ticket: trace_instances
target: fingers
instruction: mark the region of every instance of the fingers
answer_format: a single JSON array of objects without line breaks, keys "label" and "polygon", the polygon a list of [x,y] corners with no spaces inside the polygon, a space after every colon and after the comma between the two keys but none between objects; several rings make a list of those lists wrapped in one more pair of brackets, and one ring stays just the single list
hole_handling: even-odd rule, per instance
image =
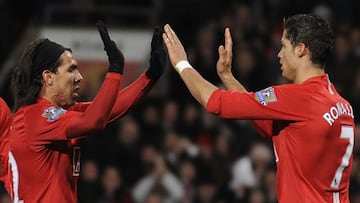
[{"label": "fingers", "polygon": [[163,32],[163,29],[161,27],[157,26],[156,26],[154,30],[152,39],[151,44],[152,49],[155,49],[157,47],[162,46],[162,38],[161,36]]},{"label": "fingers", "polygon": [[163,35],[164,41],[169,49],[171,46],[174,49],[180,51],[180,50],[184,50],[183,46],[179,39],[173,30],[170,26],[171,25],[166,24],[164,27],[164,34],[166,35]]},{"label": "fingers", "polygon": [[183,60],[186,60],[187,62],[187,55],[183,46],[179,39],[176,35],[175,33],[167,23],[164,27],[163,39],[165,43],[171,64],[175,67],[177,63]]},{"label": "fingers", "polygon": [[219,56],[220,55],[225,55],[226,53],[225,49],[223,45],[220,45],[218,49]]},{"label": "fingers", "polygon": [[111,41],[111,40],[108,33],[106,25],[101,21],[99,20],[96,24],[97,28],[101,38],[104,43],[104,45],[108,45]]},{"label": "fingers", "polygon": [[174,44],[180,44],[180,41],[175,33],[172,28],[168,25],[165,27],[170,31],[167,33],[170,33],[170,37],[173,42],[174,40]]},{"label": "fingers", "polygon": [[222,74],[230,72],[231,68],[232,56],[232,41],[229,30],[227,27],[225,30],[225,47],[224,45],[220,45],[218,49],[219,57],[217,62],[217,66],[216,66],[218,74]]},{"label": "fingers", "polygon": [[225,45],[220,45],[218,49],[219,56],[219,60],[222,62],[228,61],[230,60],[231,62],[232,58],[232,48],[233,44],[229,28],[225,28],[224,37],[225,35]]},{"label": "fingers", "polygon": [[227,28],[225,30],[225,49],[228,53],[232,53],[232,48],[233,44],[232,39],[230,32],[230,30],[231,29]]},{"label": "fingers", "polygon": [[226,51],[223,45],[220,45],[218,49],[219,57],[218,62],[219,62],[223,63],[225,60],[226,55]]},{"label": "fingers", "polygon": [[166,42],[167,40],[168,45],[175,46],[175,45],[177,42],[176,37],[177,39],[177,37],[174,32],[168,24],[167,23],[164,27],[165,37]]}]

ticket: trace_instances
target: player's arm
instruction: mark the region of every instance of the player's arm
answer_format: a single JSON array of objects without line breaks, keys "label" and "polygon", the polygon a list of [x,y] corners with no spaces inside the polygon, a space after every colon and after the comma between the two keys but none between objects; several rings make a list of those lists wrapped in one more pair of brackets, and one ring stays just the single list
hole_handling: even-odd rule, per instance
[{"label": "player's arm", "polygon": [[[133,82],[128,86],[120,90],[117,96],[117,98],[110,115],[108,121],[108,123],[113,121],[125,114],[126,114],[128,110],[152,88],[163,73],[165,69],[168,65],[168,59],[165,47],[164,46],[162,37],[163,29],[159,27],[155,27],[151,43],[150,64],[149,68],[142,74],[141,74],[139,78]],[[90,102],[84,102],[82,103],[78,103],[71,109],[77,111],[85,111],[90,104]]]},{"label": "player's arm", "polygon": [[[224,118],[239,119],[248,119],[252,120],[267,119],[271,120],[276,119],[302,120],[307,119],[307,115],[304,114],[304,111],[298,111],[298,104],[303,104],[310,100],[304,98],[296,101],[296,97],[287,96],[289,95],[293,95],[293,90],[281,93],[283,100],[274,104],[266,106],[267,102],[272,101],[274,94],[270,94],[264,101],[260,91],[256,93],[243,91],[239,91],[221,90],[207,81],[188,63],[186,53],[179,39],[169,25],[165,25],[163,37],[169,54],[170,61],[180,75],[182,79],[192,95],[205,107],[208,112],[212,113]],[[290,113],[283,107],[288,106],[293,106],[295,105]],[[233,88],[240,88],[239,86]]]},{"label": "player's arm", "polygon": [[0,164],[1,170],[0,181],[3,181],[7,192],[10,192],[10,188],[9,183],[7,178],[8,172],[8,160],[9,140],[9,134],[11,122],[11,112],[5,101],[1,98],[0,99]]},{"label": "player's arm", "polygon": [[311,97],[309,91],[306,91],[304,86],[293,84],[287,84],[289,85],[274,86],[255,92],[243,92],[224,90],[216,90],[211,96],[208,102],[207,109],[208,112],[215,114],[223,118],[257,120],[277,120],[300,121],[307,120],[309,116]]},{"label": "player's arm", "polygon": [[171,63],[179,73],[182,79],[190,92],[193,96],[202,106],[206,107],[208,100],[210,96],[214,91],[218,89],[218,88],[206,80],[194,69],[191,66],[187,61],[186,53],[183,46],[178,38],[174,32],[169,25],[165,25],[164,28],[165,33],[163,34],[163,38],[168,51],[169,56]]},{"label": "player's arm", "polygon": [[127,113],[129,109],[133,106],[142,98],[143,98],[146,93],[150,91],[151,87],[152,88],[156,81],[149,79],[144,73],[135,81],[128,86],[123,89],[119,92],[115,103],[109,117],[107,121],[109,123],[117,119]]},{"label": "player's arm", "polygon": [[66,131],[67,138],[71,138],[83,136],[91,132],[101,130],[105,128],[106,124],[116,100],[119,89],[123,71],[124,63],[124,56],[118,48],[114,41],[110,39],[106,26],[102,22],[98,22],[97,27],[104,45],[104,48],[108,56],[109,66],[109,72],[106,74],[105,79],[98,93],[93,101],[83,113],[77,114],[71,117],[70,121],[67,126]]},{"label": "player's arm", "polygon": [[[1,163],[0,167],[3,169],[7,164],[7,158],[9,143],[9,133],[11,122],[11,112],[5,101],[1,98],[0,99],[0,165]],[[7,171],[2,170],[1,173],[2,174]]]},{"label": "player's arm", "polygon": [[104,81],[98,93],[95,97],[93,101],[84,112],[79,113],[71,117],[67,127],[66,132],[67,138],[71,138],[80,137],[88,134],[92,132],[96,132],[101,130],[105,128],[109,116],[116,99],[117,93],[118,92],[122,76],[118,74],[107,73]]},{"label": "player's arm", "polygon": [[150,63],[149,67],[138,79],[127,87],[121,90],[118,96],[115,104],[111,112],[108,122],[111,122],[125,114],[136,102],[140,99],[152,88],[163,73],[165,69],[168,65],[168,59],[165,47],[163,41],[162,37],[163,29],[160,27],[155,27],[152,38],[151,42]]},{"label": "player's arm", "polygon": [[[129,109],[135,103],[147,93],[155,83],[156,82],[155,80],[151,80],[145,73],[142,73],[136,80],[126,87],[120,90],[117,95],[115,103],[111,111],[111,113],[108,120],[108,123],[112,121],[118,117],[126,113]],[[85,112],[87,109],[92,103],[92,101],[88,102],[79,102],[67,110],[82,112]]]},{"label": "player's arm", "polygon": [[[219,57],[216,66],[217,73],[219,77],[224,85],[228,90],[234,90],[242,92],[247,92],[246,88],[237,80],[235,78],[231,71],[232,67],[232,62],[233,54],[232,50],[233,44],[230,29],[226,27],[225,31],[224,36],[225,45],[220,45],[218,49]],[[260,134],[264,136],[272,136],[272,120],[250,120],[252,125],[258,132]]]},{"label": "player's arm", "polygon": [[268,137],[272,137],[274,135],[273,132],[273,120],[251,120],[250,122],[251,124],[261,136]]},{"label": "player's arm", "polygon": [[235,79],[234,75],[232,74],[231,67],[233,55],[232,48],[233,44],[230,29],[226,27],[224,35],[225,39],[225,45],[220,45],[218,49],[219,57],[216,66],[217,73],[224,85],[228,90],[235,90],[243,92],[248,92],[245,88],[239,81]]}]

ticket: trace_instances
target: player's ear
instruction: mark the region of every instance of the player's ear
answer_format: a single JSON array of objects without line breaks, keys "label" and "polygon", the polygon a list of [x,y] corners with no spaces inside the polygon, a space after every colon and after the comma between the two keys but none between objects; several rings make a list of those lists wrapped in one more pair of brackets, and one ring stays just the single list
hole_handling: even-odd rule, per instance
[{"label": "player's ear", "polygon": [[308,53],[308,49],[305,44],[300,42],[295,48],[296,55],[300,57],[301,57],[307,54]]},{"label": "player's ear", "polygon": [[42,77],[43,81],[42,81],[45,86],[49,86],[53,84],[53,79],[54,75],[52,71],[51,73],[51,71],[46,69],[46,71],[45,69],[42,73]]}]

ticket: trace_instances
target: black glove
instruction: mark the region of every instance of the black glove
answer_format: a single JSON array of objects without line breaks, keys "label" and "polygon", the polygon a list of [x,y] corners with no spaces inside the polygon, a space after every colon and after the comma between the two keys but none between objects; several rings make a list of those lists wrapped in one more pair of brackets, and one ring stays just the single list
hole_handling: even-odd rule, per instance
[{"label": "black glove", "polygon": [[116,72],[121,74],[123,73],[124,65],[124,57],[122,53],[118,48],[115,42],[114,41],[110,39],[106,26],[102,21],[98,21],[96,24],[98,30],[104,45],[104,50],[106,51],[108,58],[109,63],[109,67],[108,72]]},{"label": "black glove", "polygon": [[164,71],[166,66],[169,66],[169,61],[165,46],[164,45],[162,35],[164,31],[162,27],[155,27],[151,43],[151,50],[150,65],[147,71],[146,70],[146,75],[151,79],[157,79],[162,75]]}]

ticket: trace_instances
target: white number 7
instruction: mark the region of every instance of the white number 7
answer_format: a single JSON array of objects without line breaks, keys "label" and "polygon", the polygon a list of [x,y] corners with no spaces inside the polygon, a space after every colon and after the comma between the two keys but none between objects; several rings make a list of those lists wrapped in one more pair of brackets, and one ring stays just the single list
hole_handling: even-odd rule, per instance
[{"label": "white number 7", "polygon": [[342,159],[341,163],[337,169],[334,177],[330,186],[335,189],[339,187],[344,169],[349,165],[349,160],[350,160],[353,149],[354,143],[354,128],[351,126],[342,126],[341,129],[340,139],[349,139],[349,143],[343,156]]}]

